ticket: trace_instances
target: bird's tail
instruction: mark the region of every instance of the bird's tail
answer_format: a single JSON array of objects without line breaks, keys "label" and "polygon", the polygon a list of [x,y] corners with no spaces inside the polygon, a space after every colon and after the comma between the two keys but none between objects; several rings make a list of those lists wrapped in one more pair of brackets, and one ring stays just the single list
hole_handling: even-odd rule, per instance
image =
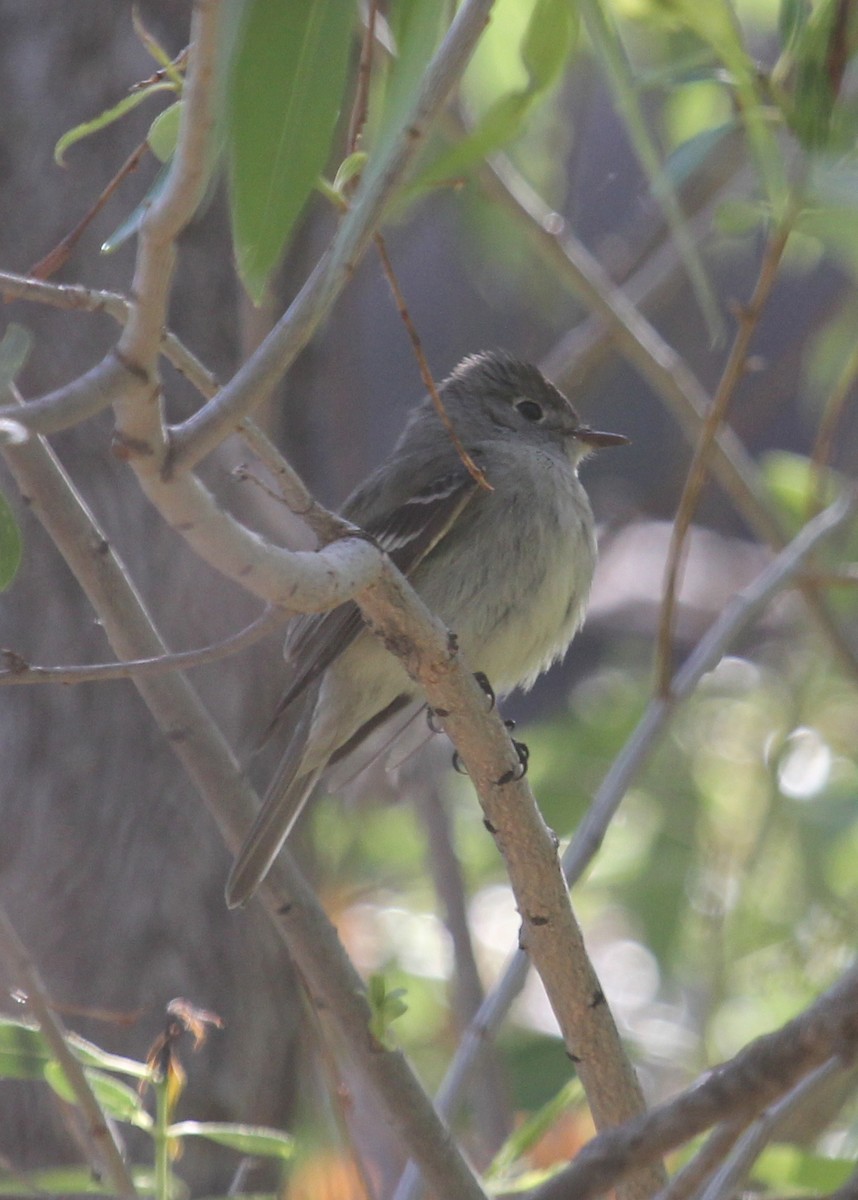
[{"label": "bird's tail", "polygon": [[265,877],[322,773],[324,764],[307,771],[300,770],[306,745],[304,738],[296,737],[287,749],[266,794],[259,812],[232,867],[226,886],[226,902],[231,908],[242,905],[250,899]]}]

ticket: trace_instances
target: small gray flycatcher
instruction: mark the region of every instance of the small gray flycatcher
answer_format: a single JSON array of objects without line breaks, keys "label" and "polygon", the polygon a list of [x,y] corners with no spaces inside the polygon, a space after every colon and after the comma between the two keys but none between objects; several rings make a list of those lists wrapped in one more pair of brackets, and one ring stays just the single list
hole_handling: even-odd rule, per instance
[{"label": "small gray flycatcher", "polygon": [[[428,607],[454,632],[470,668],[483,672],[501,697],[516,687],[529,688],[541,673],[564,654],[582,621],[596,560],[594,521],[588,498],[578,478],[578,465],[594,449],[627,443],[623,435],[595,431],[582,423],[571,403],[534,367],[498,351],[466,357],[438,390],[460,442],[483,471],[493,490],[486,490],[470,475],[428,397],[416,407],[391,455],[352,494],[341,510],[347,519],[370,534],[406,576]],[[261,883],[313,789],[321,779],[334,787],[338,764],[354,761],[384,726],[393,739],[426,703],[400,663],[366,627],[354,602],[327,612],[297,618],[290,627],[283,652],[294,674],[277,714],[288,712],[291,736],[258,815],[232,869],[225,894],[231,907],[244,903]]]}]

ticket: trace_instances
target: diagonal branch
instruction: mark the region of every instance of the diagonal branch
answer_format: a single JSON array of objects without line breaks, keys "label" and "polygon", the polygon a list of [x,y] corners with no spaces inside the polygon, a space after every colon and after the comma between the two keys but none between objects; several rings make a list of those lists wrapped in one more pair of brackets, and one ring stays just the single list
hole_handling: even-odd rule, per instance
[{"label": "diagonal branch", "polygon": [[718,385],[700,432],[677,511],[670,543],[658,637],[658,691],[667,696],[671,687],[673,630],[679,582],[682,572],[687,538],[700,496],[707,479],[716,435],[726,418],[728,409],[746,367],[750,345],[766,303],[774,286],[780,264],[796,215],[795,199],[768,239],[753,293],[748,305],[738,310],[738,328]]},{"label": "diagonal branch", "polygon": [[84,1117],[83,1132],[92,1167],[98,1175],[104,1173],[121,1198],[137,1196],[136,1188],[102,1109],[93,1092],[82,1065],[69,1047],[67,1036],[51,1003],[37,967],[23,944],[4,909],[0,908],[0,957],[6,960],[10,977],[24,995],[26,1008],[32,1015],[61,1068]]},{"label": "diagonal branch", "polygon": [[811,1007],[777,1031],[753,1041],[731,1060],[711,1071],[680,1095],[621,1128],[598,1135],[564,1171],[533,1193],[532,1200],[584,1200],[607,1191],[630,1172],[658,1158],[720,1122],[740,1120],[745,1114],[758,1114],[832,1057],[844,1064],[852,1061],[858,1051],[858,968],[853,968]]}]

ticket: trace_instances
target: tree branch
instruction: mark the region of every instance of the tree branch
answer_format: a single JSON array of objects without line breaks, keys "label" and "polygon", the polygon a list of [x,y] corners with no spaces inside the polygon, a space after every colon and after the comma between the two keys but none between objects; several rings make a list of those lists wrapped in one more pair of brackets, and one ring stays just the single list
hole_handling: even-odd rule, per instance
[{"label": "tree branch", "polygon": [[244,629],[212,645],[196,650],[172,653],[157,657],[118,662],[86,665],[45,667],[33,666],[16,653],[5,649],[0,649],[0,663],[5,662],[5,667],[0,666],[0,686],[46,683],[73,685],[88,682],[101,682],[126,679],[145,674],[153,675],[172,670],[192,668],[221,660],[244,650],[283,625],[291,615],[283,610],[270,608]]},{"label": "tree branch", "polygon": [[27,1011],[32,1014],[62,1071],[84,1118],[79,1127],[92,1169],[97,1176],[105,1175],[121,1197],[136,1197],[137,1191],[111,1129],[87,1079],[82,1065],[70,1048],[65,1030],[50,1001],[37,967],[19,938],[4,908],[0,908],[0,956],[6,960],[10,976],[23,995]]},{"label": "tree branch", "polygon": [[793,199],[780,223],[769,236],[752,296],[747,306],[738,310],[738,328],[718,385],[702,426],[676,513],[669,550],[658,638],[658,691],[667,696],[672,685],[672,642],[678,588],[683,567],[685,546],[693,517],[709,472],[716,434],[726,419],[728,409],[746,367],[750,344],[777,277],[778,269],[796,216],[797,202]]},{"label": "tree branch", "polygon": [[776,1032],[755,1040],[728,1062],[712,1070],[676,1098],[617,1129],[600,1134],[584,1148],[570,1166],[532,1194],[532,1200],[584,1200],[607,1191],[631,1171],[658,1158],[721,1121],[734,1121],[749,1113],[757,1114],[796,1085],[800,1080],[835,1056],[842,1063],[850,1062],[858,1050],[858,968],[853,968],[812,1006]]}]

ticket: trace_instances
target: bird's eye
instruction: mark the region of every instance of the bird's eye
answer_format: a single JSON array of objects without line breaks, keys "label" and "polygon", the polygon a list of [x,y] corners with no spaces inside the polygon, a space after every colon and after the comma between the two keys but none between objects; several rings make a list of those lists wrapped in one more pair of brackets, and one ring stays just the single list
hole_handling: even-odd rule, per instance
[{"label": "bird's eye", "polygon": [[529,422],[537,423],[543,419],[544,413],[540,404],[530,399],[525,398],[517,401],[514,406],[521,415]]}]

